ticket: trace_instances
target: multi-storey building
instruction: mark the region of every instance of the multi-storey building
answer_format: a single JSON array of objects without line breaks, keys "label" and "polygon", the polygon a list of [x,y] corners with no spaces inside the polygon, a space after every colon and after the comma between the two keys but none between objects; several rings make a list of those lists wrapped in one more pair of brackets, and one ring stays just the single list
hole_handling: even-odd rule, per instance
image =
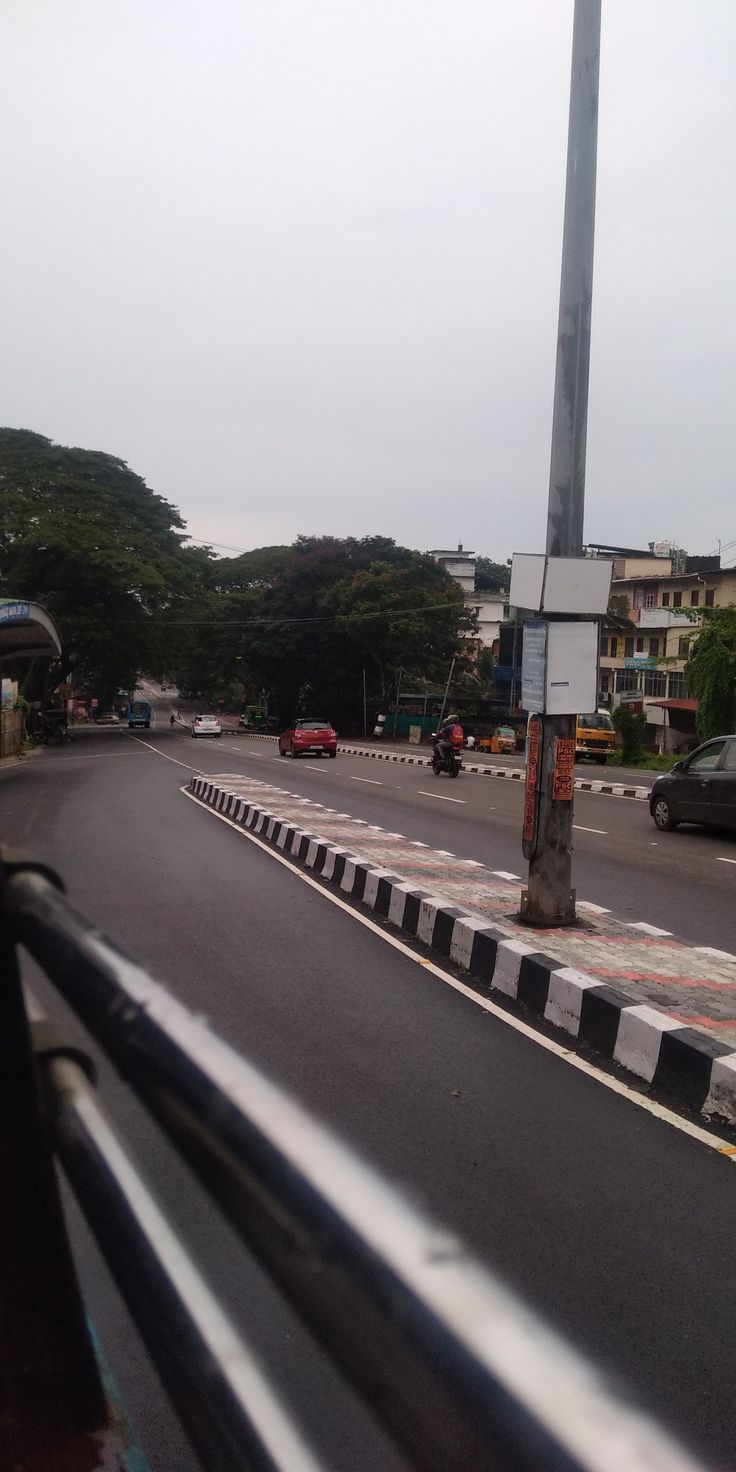
[{"label": "multi-storey building", "polygon": [[612,600],[631,626],[616,632],[602,630],[600,648],[600,697],[614,706],[624,699],[642,708],[660,750],[672,751],[694,739],[696,702],[686,691],[684,671],[692,638],[700,624],[700,609],[736,604],[736,569],[721,569],[719,557],[681,558],[681,571],[667,544],[654,544],[653,550],[646,552],[604,547],[589,547],[589,555],[609,557],[613,563]]},{"label": "multi-storey building", "polygon": [[476,640],[479,654],[482,649],[493,649],[499,638],[500,627],[507,613],[506,601],[502,593],[497,594],[476,590],[476,554],[463,548],[462,542],[455,550],[434,549],[429,553],[461,586],[466,607],[474,613],[477,624]]}]

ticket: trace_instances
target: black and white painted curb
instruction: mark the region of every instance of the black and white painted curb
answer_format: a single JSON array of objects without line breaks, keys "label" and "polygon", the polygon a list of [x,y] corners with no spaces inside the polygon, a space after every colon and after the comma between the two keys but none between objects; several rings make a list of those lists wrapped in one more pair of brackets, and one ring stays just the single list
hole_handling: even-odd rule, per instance
[{"label": "black and white painted curb", "polygon": [[528,942],[533,933],[526,929],[524,939],[511,939],[486,921],[402,880],[398,876],[283,819],[203,776],[194,776],[188,790],[202,802],[260,837],[296,864],[302,865],[400,930],[464,970],[469,985],[486,997],[504,996],[568,1035],[580,1046],[592,1048],[605,1059],[619,1065],[684,1108],[736,1124],[736,1052],[646,1004],[639,1004],[576,968],[564,966]]},{"label": "black and white painted curb", "polygon": [[[596,779],[575,778],[574,785],[576,790],[643,801],[649,801],[650,787],[611,783]],[[429,766],[431,760],[427,757],[399,752],[381,751],[373,747],[364,747],[348,744],[338,746],[338,754],[342,754],[417,766]],[[463,760],[463,771],[475,775],[503,778],[523,782],[525,778],[525,769],[468,762],[464,755]],[[277,742],[277,736],[234,728],[226,734]]]}]

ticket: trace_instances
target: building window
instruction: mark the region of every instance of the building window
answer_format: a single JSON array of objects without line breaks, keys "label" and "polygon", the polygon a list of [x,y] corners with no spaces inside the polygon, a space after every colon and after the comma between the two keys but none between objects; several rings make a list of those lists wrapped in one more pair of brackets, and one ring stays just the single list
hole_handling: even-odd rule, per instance
[{"label": "building window", "polygon": [[714,607],[714,601],[715,589],[707,589],[705,593],[705,606],[710,607]]},{"label": "building window", "polygon": [[670,595],[669,591],[667,591],[662,593],[662,607],[668,607],[670,603]]},{"label": "building window", "polygon": [[673,699],[683,698],[685,694],[685,678],[683,672],[672,672],[669,676],[668,698]]},{"label": "building window", "polygon": [[611,637],[610,642],[610,658],[616,658],[617,656],[618,641],[617,637]]},{"label": "building window", "polygon": [[636,653],[643,653],[644,649],[644,641],[643,637],[638,637],[636,640]]},{"label": "building window", "polygon": [[691,590],[690,597],[690,605],[693,607],[697,607],[699,603],[699,589]]},{"label": "building window", "polygon": [[639,673],[635,670],[624,670],[616,671],[616,689],[617,693],[630,693],[638,690]]},{"label": "building window", "polygon": [[599,678],[599,686],[601,695],[608,695],[610,688],[611,675],[609,671],[601,671]]},{"label": "building window", "polygon": [[632,636],[631,638],[626,638],[624,642],[624,651],[625,657],[632,657],[634,653],[634,640]]},{"label": "building window", "polygon": [[601,636],[600,643],[600,655],[607,657],[608,655],[608,638],[605,636]]},{"label": "building window", "polygon": [[665,694],[666,675],[659,671],[645,673],[644,681],[644,695],[650,697],[663,697]]},{"label": "building window", "polygon": [[644,605],[644,590],[641,588],[636,588],[634,595],[634,607],[638,609],[642,608]]},{"label": "building window", "polygon": [[678,657],[683,658],[687,658],[689,654],[689,639],[686,637],[680,637],[678,641]]},{"label": "building window", "polygon": [[652,608],[656,606],[656,600],[654,592],[646,592],[644,599],[644,608]]},{"label": "building window", "polygon": [[673,607],[680,607],[682,604],[682,590],[677,590],[673,592]]},{"label": "building window", "polygon": [[650,657],[658,657],[660,652],[659,648],[660,642],[659,637],[650,638],[649,651]]}]

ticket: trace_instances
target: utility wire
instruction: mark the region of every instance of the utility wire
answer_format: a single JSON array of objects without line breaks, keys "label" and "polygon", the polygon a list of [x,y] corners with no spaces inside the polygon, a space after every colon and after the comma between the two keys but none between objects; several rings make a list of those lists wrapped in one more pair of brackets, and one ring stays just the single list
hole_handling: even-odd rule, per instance
[{"label": "utility wire", "polygon": [[[153,614],[148,615],[148,619],[155,619],[166,627],[244,627],[250,625],[305,624],[326,623],[340,621],[347,623],[364,621],[365,619],[384,618],[438,611],[458,611],[458,604],[445,602],[434,605],[425,605],[399,609],[391,608],[356,614],[337,614],[321,616],[296,618],[288,617],[253,617],[241,620],[168,620]],[[113,624],[137,624],[140,620],[110,620]]]}]

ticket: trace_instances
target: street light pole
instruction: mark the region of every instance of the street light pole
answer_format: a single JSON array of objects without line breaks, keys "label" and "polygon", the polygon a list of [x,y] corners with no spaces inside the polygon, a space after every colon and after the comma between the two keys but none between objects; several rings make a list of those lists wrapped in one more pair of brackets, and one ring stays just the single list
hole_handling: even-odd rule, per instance
[{"label": "street light pole", "polygon": [[[601,0],[575,0],[574,13],[566,188],[546,547],[550,557],[581,557],[583,549],[583,529],[595,207]],[[575,893],[571,886],[573,802],[552,797],[557,739],[575,739],[575,715],[543,716],[539,744],[536,835],[529,862],[528,885],[522,900],[522,916],[532,923],[542,925],[572,924],[575,919]]]}]

